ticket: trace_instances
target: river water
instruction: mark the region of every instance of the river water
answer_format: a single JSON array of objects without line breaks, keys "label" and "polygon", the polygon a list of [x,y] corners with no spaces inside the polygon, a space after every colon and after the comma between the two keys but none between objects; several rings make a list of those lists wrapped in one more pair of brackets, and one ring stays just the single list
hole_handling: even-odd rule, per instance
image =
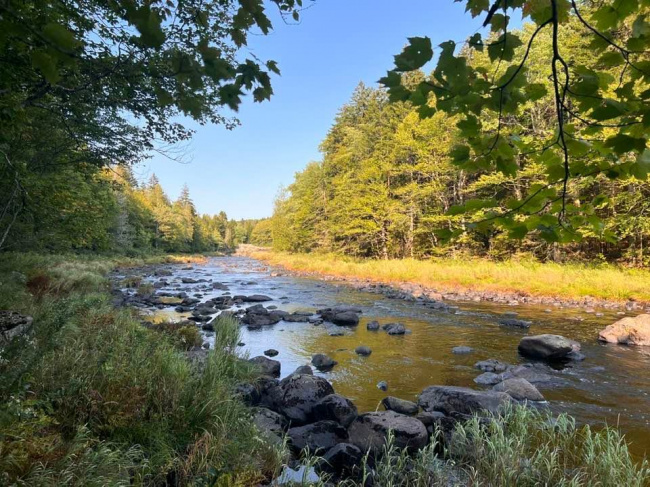
[{"label": "river water", "polygon": [[[598,330],[622,317],[610,310],[601,310],[603,317],[577,309],[546,308],[537,306],[511,306],[488,303],[453,303],[458,309],[434,310],[415,302],[388,298],[382,295],[357,290],[346,284],[275,274],[264,264],[246,257],[219,257],[190,267],[168,266],[173,276],[161,278],[170,284],[158,291],[198,293],[203,301],[223,294],[224,290],[211,290],[211,283],[224,283],[232,295],[265,294],[274,299],[262,305],[289,311],[313,311],[319,308],[352,304],[363,310],[360,326],[350,329],[345,327],[343,336],[331,336],[329,326],[283,322],[257,330],[241,329],[242,352],[254,357],[270,348],[277,349],[283,378],[301,365],[309,364],[313,353],[325,353],[339,362],[327,373],[316,372],[331,381],[337,393],[351,398],[361,411],[375,410],[386,394],[413,401],[425,387],[432,385],[449,385],[479,388],[472,380],[482,372],[472,367],[477,361],[492,358],[513,364],[526,363],[516,350],[519,340],[526,334],[554,333],[579,341],[587,359],[553,371],[560,383],[552,386],[537,385],[554,412],[568,412],[580,421],[596,425],[618,425],[625,434],[636,457],[650,452],[650,347],[629,347],[598,343]],[[412,333],[402,336],[390,336],[384,332],[366,331],[366,322],[402,322]],[[534,322],[529,330],[514,329],[498,325],[499,318],[505,313],[514,311],[523,319]],[[180,319],[187,315],[167,309],[155,311],[156,319]],[[354,349],[361,344],[373,349],[369,357],[356,356]],[[474,352],[466,355],[453,354],[451,348],[462,345],[472,347]],[[208,284],[181,284],[181,278],[206,279]],[[388,392],[380,391],[376,385],[380,381],[387,381]],[[151,277],[152,282],[162,279]]]}]

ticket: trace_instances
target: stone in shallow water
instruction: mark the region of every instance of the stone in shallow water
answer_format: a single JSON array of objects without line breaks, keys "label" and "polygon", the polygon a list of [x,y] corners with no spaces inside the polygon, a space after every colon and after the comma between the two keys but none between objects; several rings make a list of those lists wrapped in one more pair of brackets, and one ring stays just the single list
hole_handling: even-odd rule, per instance
[{"label": "stone in shallow water", "polygon": [[474,379],[474,382],[480,385],[488,386],[489,385],[493,385],[497,384],[503,380],[503,375],[490,372],[485,372]]},{"label": "stone in shallow water", "polygon": [[318,369],[318,370],[325,371],[329,370],[339,363],[328,356],[324,354],[316,354],[312,356],[312,362],[311,360],[312,365]]},{"label": "stone in shallow water", "polygon": [[377,388],[383,391],[387,391],[388,389],[388,385],[386,381],[381,381],[377,383]]},{"label": "stone in shallow water", "polygon": [[375,321],[371,321],[367,323],[366,327],[368,331],[377,331],[380,329],[380,325],[379,322]]},{"label": "stone in shallow water", "polygon": [[371,355],[372,351],[369,346],[360,346],[355,349],[355,353],[359,355],[366,356],[367,356]]},{"label": "stone in shallow water", "polygon": [[419,408],[417,404],[411,401],[405,400],[392,396],[388,396],[382,400],[382,404],[386,410],[394,411],[395,412],[401,414],[412,416],[418,414]]},{"label": "stone in shallow water", "polygon": [[544,397],[535,386],[525,379],[521,378],[511,378],[497,384],[493,387],[493,391],[504,392],[511,396],[514,399],[521,401],[525,400],[536,401],[544,401]]},{"label": "stone in shallow water", "polygon": [[547,360],[555,360],[568,359],[567,355],[573,351],[580,352],[580,344],[574,341],[559,335],[546,334],[530,336],[523,337],[519,344],[518,350],[521,355],[532,358]]},{"label": "stone in shallow water", "polygon": [[256,365],[260,368],[262,376],[263,375],[274,377],[279,377],[280,375],[281,365],[280,361],[272,360],[264,356],[257,356],[248,360]]},{"label": "stone in shallow water", "polygon": [[503,372],[512,367],[512,365],[500,361],[495,359],[488,359],[486,360],[480,361],[475,364],[474,363],[474,367],[484,372],[489,372],[498,373]]},{"label": "stone in shallow water", "polygon": [[468,354],[473,353],[474,349],[468,346],[459,346],[452,348],[452,353],[457,354]]},{"label": "stone in shallow water", "polygon": [[479,391],[464,387],[444,386],[432,386],[423,390],[419,397],[419,404],[422,409],[426,411],[439,411],[449,415],[453,413],[467,414],[471,414],[482,411],[496,413],[500,411],[502,407],[511,402],[511,398],[507,393],[492,391]]}]

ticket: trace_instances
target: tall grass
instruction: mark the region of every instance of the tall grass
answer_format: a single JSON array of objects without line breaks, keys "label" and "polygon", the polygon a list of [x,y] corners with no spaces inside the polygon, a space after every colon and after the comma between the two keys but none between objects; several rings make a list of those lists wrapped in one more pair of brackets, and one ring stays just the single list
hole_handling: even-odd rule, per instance
[{"label": "tall grass", "polygon": [[252,366],[235,354],[239,333],[239,323],[225,317],[216,324],[215,346],[200,367],[189,362],[183,353],[187,346],[184,329],[179,337],[144,328],[132,311],[112,307],[105,274],[116,264],[113,259],[81,259],[71,262],[56,256],[17,255],[14,263],[0,262],[0,306],[28,313],[35,317],[32,333],[0,351],[0,485],[178,485],[226,483],[255,484],[275,473],[278,453],[262,439],[250,420],[250,411],[234,395],[235,384],[253,379]]},{"label": "tall grass", "polygon": [[483,259],[431,259],[427,260],[401,259],[384,260],[358,259],[332,254],[292,254],[256,249],[248,250],[248,254],[272,265],[278,265],[293,271],[316,273],[329,276],[359,279],[385,283],[415,283],[444,292],[466,290],[517,293],[527,295],[579,299],[589,297],[612,301],[625,301],[631,299],[650,304],[650,271],[641,269],[628,269],[612,265],[602,264],[597,265],[541,263],[532,261],[516,261],[496,262]]}]

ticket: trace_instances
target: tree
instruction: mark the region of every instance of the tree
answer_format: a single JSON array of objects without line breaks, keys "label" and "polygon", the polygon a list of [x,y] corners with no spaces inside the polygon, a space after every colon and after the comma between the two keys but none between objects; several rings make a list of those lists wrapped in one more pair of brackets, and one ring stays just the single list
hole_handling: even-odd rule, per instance
[{"label": "tree", "polygon": [[[474,17],[481,16],[492,33],[484,40],[479,32],[471,36],[459,51],[453,41],[442,42],[434,72],[415,86],[404,84],[404,74],[420,69],[434,57],[430,38],[414,36],[401,54],[395,56],[395,68],[379,81],[387,87],[391,101],[407,101],[417,108],[420,116],[426,118],[439,111],[459,117],[457,125],[461,138],[449,153],[455,165],[468,172],[481,171],[510,178],[534,164],[541,172],[544,181],[529,185],[527,191],[507,200],[504,208],[494,200],[473,199],[452,212],[470,214],[459,228],[439,230],[440,237],[460,236],[469,230],[492,232],[495,227],[505,230],[511,238],[522,239],[532,231],[549,242],[575,242],[595,233],[601,239],[613,241],[615,237],[604,224],[597,211],[608,199],[597,192],[587,201],[577,199],[573,183],[584,185],[602,178],[646,181],[650,165],[648,138],[650,131],[650,59],[647,54],[650,43],[650,26],[647,20],[650,4],[647,0],[601,1],[553,0],[465,0],[466,8]],[[531,141],[519,123],[511,123],[512,118],[521,119],[530,102],[551,97],[554,120],[540,136]],[[509,31],[510,16],[518,11],[532,21],[532,28],[518,32]],[[545,72],[550,81],[530,82],[531,68],[540,57],[546,61]],[[570,49],[565,43],[570,33],[577,34],[580,49]],[[488,62],[483,64],[472,61],[485,52]]]}]

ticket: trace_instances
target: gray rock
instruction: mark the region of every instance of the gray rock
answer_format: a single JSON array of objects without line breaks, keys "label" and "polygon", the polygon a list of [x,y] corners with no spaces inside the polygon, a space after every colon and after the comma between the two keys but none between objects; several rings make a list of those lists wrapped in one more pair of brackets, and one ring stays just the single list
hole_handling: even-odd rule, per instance
[{"label": "gray rock", "polygon": [[556,360],[567,359],[567,355],[573,351],[580,352],[580,345],[576,342],[559,335],[545,334],[540,335],[530,336],[523,337],[520,342],[518,348],[520,354],[527,357],[531,358],[547,360]]},{"label": "gray rock", "polygon": [[265,408],[258,408],[253,415],[253,422],[261,431],[274,434],[281,436],[288,427],[288,422],[283,416],[275,412]]},{"label": "gray rock", "polygon": [[387,324],[382,327],[388,334],[389,335],[404,335],[406,332],[405,326],[399,323],[389,323],[391,324]]},{"label": "gray rock", "polygon": [[338,313],[332,316],[329,321],[339,326],[355,326],[359,324],[359,315],[355,313],[350,311],[345,311],[347,312]]},{"label": "gray rock", "polygon": [[439,411],[449,415],[453,413],[458,413],[470,415],[476,412],[486,411],[485,412],[497,413],[502,407],[511,402],[510,396],[502,392],[490,391],[479,391],[464,387],[444,386],[432,386],[423,390],[419,397],[418,403],[423,410],[428,411]]},{"label": "gray rock", "polygon": [[378,331],[380,328],[380,324],[376,321],[371,321],[367,323],[366,327],[368,331]]},{"label": "gray rock", "polygon": [[272,301],[272,298],[268,296],[264,295],[254,294],[256,295],[245,296],[241,297],[241,300],[245,302],[261,302]]},{"label": "gray rock", "polygon": [[301,375],[290,376],[284,380],[281,386],[282,400],[278,411],[285,415],[294,424],[304,424],[308,422],[313,415],[313,408],[324,397],[334,393],[334,390],[327,380],[317,376],[303,374]]},{"label": "gray rock", "polygon": [[278,355],[279,353],[277,350],[273,349],[268,349],[263,352],[265,356],[272,357],[274,357]]},{"label": "gray rock", "polygon": [[318,370],[325,371],[332,369],[338,362],[332,359],[324,354],[316,354],[312,356],[312,365],[318,369]]},{"label": "gray rock", "polygon": [[263,356],[258,356],[250,359],[249,358],[249,362],[256,364],[260,369],[262,375],[273,377],[280,377],[281,364],[279,361],[273,360]]},{"label": "gray rock", "polygon": [[468,346],[459,346],[452,348],[452,353],[455,354],[468,354],[473,353],[474,349]]},{"label": "gray rock", "polygon": [[393,432],[396,448],[407,448],[411,453],[424,447],[428,441],[428,434],[426,428],[422,422],[415,418],[399,414],[393,411],[366,413],[358,416],[349,428],[350,442],[362,451],[370,450],[373,455],[381,452],[385,444],[389,431]]},{"label": "gray rock", "polygon": [[513,398],[520,401],[526,400],[533,401],[544,401],[544,397],[535,386],[525,379],[521,378],[511,378],[497,384],[493,388],[494,391],[505,392]]},{"label": "gray rock", "polygon": [[394,412],[405,415],[412,416],[418,414],[419,408],[417,404],[411,401],[405,400],[392,396],[388,396],[382,400],[382,404],[386,410],[394,411]]},{"label": "gray rock", "polygon": [[359,469],[362,461],[363,453],[360,449],[350,443],[339,443],[330,449],[323,457],[324,462],[320,466],[321,470],[338,475],[351,475]]},{"label": "gray rock", "polygon": [[499,324],[503,326],[513,327],[527,329],[532,325],[532,322],[524,320],[517,319],[511,318],[503,318],[499,320]]},{"label": "gray rock", "polygon": [[487,386],[496,384],[504,380],[501,374],[497,374],[490,372],[485,372],[474,379],[474,382],[480,385]]},{"label": "gray rock", "polygon": [[484,372],[500,373],[506,371],[513,366],[495,359],[488,359],[486,360],[477,362],[474,367]]},{"label": "gray rock", "polygon": [[372,350],[367,346],[360,346],[355,349],[355,353],[359,355],[365,356],[369,356],[372,352]]},{"label": "gray rock", "polygon": [[313,419],[331,420],[336,422],[347,428],[358,415],[357,408],[349,399],[337,394],[330,394],[319,400],[314,406],[312,410]]},{"label": "gray rock", "polygon": [[388,389],[388,385],[386,381],[381,381],[377,383],[377,388],[383,391],[387,391]]},{"label": "gray rock", "polygon": [[348,434],[347,430],[335,421],[327,420],[323,420],[308,425],[291,428],[286,432],[290,440],[290,445],[294,451],[300,451],[308,448],[310,452],[315,453],[326,451],[332,448],[336,445],[348,441]]},{"label": "gray rock", "polygon": [[300,366],[291,374],[296,375],[305,374],[309,375],[313,375],[313,371],[311,367],[308,365],[302,365],[304,366]]}]

